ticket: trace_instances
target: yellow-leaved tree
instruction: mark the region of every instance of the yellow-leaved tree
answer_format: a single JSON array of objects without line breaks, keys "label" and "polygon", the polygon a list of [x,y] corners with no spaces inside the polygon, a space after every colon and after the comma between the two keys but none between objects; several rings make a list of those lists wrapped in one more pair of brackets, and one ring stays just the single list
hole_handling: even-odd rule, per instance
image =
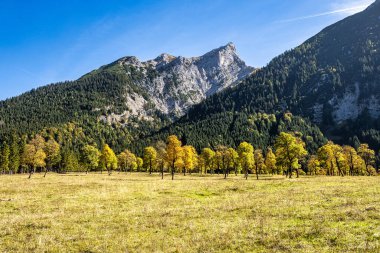
[{"label": "yellow-leaved tree", "polygon": [[226,146],[219,145],[216,149],[215,157],[215,161],[219,174],[219,170],[222,170],[224,174],[224,179],[226,179],[229,172],[230,159],[228,149]]},{"label": "yellow-leaved tree", "polygon": [[194,147],[190,145],[185,145],[187,146],[183,146],[183,158],[184,168],[183,172],[185,177],[187,171],[188,172],[191,174],[191,173],[195,168],[198,164],[198,156],[197,152]]},{"label": "yellow-leaved tree", "polygon": [[276,165],[276,157],[271,148],[269,148],[268,147],[267,152],[265,159],[265,164],[267,171],[273,175],[276,173],[277,175],[278,173]]},{"label": "yellow-leaved tree", "polygon": [[167,165],[167,147],[166,143],[162,141],[158,141],[155,146],[156,151],[157,149],[157,154],[156,163],[160,170],[162,180],[164,177],[164,170]]},{"label": "yellow-leaved tree", "polygon": [[310,174],[311,175],[316,175],[321,174],[321,170],[320,161],[319,161],[317,156],[316,155],[312,155],[309,159],[307,163],[308,171]]},{"label": "yellow-leaved tree", "polygon": [[200,156],[201,156],[203,162],[204,170],[204,171],[206,175],[208,170],[212,170],[213,162],[215,154],[215,153],[212,149],[208,148],[204,148],[202,151]]},{"label": "yellow-leaved tree", "polygon": [[46,164],[44,177],[46,177],[47,172],[53,168],[53,166],[57,165],[61,160],[60,149],[60,145],[53,139],[51,139],[47,141],[44,147],[44,149],[46,156]]},{"label": "yellow-leaved tree", "polygon": [[275,145],[276,153],[276,159],[277,165],[282,167],[286,170],[286,174],[290,179],[292,176],[293,170],[296,170],[297,174],[297,178],[299,176],[298,169],[301,167],[299,162],[308,154],[305,148],[305,144],[300,138],[293,135],[289,133],[281,132],[279,136],[277,137]]},{"label": "yellow-leaved tree", "polygon": [[254,167],[255,163],[254,158],[254,149],[252,145],[246,142],[241,142],[237,149],[237,150],[239,157],[239,161],[243,169],[245,174],[245,178],[248,179],[248,175],[249,171],[250,170]]},{"label": "yellow-leaved tree", "polygon": [[[227,160],[228,168],[232,168],[235,174],[236,176],[238,172],[239,162],[239,156],[237,151],[233,148],[228,148],[227,153]],[[228,173],[229,175],[229,172]]]},{"label": "yellow-leaved tree", "polygon": [[152,172],[155,168],[156,166],[157,152],[155,148],[151,146],[144,148],[143,162],[144,160],[144,166],[149,172],[149,174],[152,174]]},{"label": "yellow-leaved tree", "polygon": [[254,153],[255,167],[256,177],[258,181],[259,178],[259,174],[263,172],[265,169],[265,160],[261,149],[256,149]]},{"label": "yellow-leaved tree", "polygon": [[333,142],[329,141],[329,142],[318,149],[318,159],[320,162],[321,167],[326,171],[326,175],[334,176],[336,174],[343,176],[345,175],[347,169],[347,165],[344,153],[343,152],[343,148],[339,145],[333,143]]},{"label": "yellow-leaved tree", "polygon": [[117,168],[117,158],[114,152],[108,145],[109,144],[105,144],[103,147],[101,159],[103,164],[107,170],[109,175],[111,175],[112,171],[112,170]]},{"label": "yellow-leaved tree", "polygon": [[368,145],[369,144],[361,144],[358,148],[357,152],[358,154],[363,160],[365,164],[365,168],[368,175],[372,175],[376,173],[376,172],[373,166],[374,166],[375,162],[375,154],[374,150],[370,149]]},{"label": "yellow-leaved tree", "polygon": [[353,147],[349,146],[343,146],[343,151],[348,168],[349,174],[351,176],[358,175],[362,175],[364,170],[365,170],[365,164],[363,159],[359,156],[357,152]]},{"label": "yellow-leaved tree", "polygon": [[24,146],[24,148],[22,156],[22,163],[29,168],[29,178],[31,178],[32,174],[35,172],[36,168],[45,168],[46,164],[46,154],[44,150],[45,146],[45,140],[40,135],[36,135],[29,143]]},{"label": "yellow-leaved tree", "polygon": [[172,180],[174,180],[174,175],[176,170],[176,166],[181,163],[183,156],[182,142],[174,135],[170,135],[167,140],[166,155],[166,160],[169,165],[171,170]]},{"label": "yellow-leaved tree", "polygon": [[140,172],[143,166],[143,162],[144,163],[142,158],[141,157],[137,157],[136,155],[136,168],[138,172]]},{"label": "yellow-leaved tree", "polygon": [[83,149],[83,155],[84,161],[86,165],[86,175],[90,169],[91,170],[96,169],[99,165],[99,161],[101,156],[101,152],[99,151],[97,147],[90,145],[86,145]]}]

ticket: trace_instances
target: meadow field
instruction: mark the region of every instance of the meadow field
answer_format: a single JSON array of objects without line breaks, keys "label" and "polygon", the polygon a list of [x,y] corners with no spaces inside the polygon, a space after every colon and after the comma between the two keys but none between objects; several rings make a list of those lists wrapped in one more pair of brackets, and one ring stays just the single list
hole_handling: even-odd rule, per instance
[{"label": "meadow field", "polygon": [[241,176],[231,176],[225,180],[220,176],[176,175],[174,182],[168,174],[163,181],[159,175],[113,173],[110,177],[106,174],[48,174],[46,178],[36,173],[29,181],[26,175],[0,175],[0,252],[380,252],[380,177],[303,177],[296,179],[286,179],[282,176],[266,177],[257,180],[252,177],[246,180]]}]

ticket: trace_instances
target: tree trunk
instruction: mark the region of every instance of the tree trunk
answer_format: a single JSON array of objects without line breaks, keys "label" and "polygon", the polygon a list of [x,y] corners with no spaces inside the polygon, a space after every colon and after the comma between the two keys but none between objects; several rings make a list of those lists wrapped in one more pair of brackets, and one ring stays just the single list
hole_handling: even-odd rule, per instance
[{"label": "tree trunk", "polygon": [[292,177],[292,168],[290,168],[288,169],[289,179],[293,178]]},{"label": "tree trunk", "polygon": [[34,168],[30,168],[29,173],[29,175],[28,179],[30,179],[34,171]]},{"label": "tree trunk", "polygon": [[174,172],[175,168],[174,161],[172,167],[171,172],[172,176],[172,180],[174,180]]},{"label": "tree trunk", "polygon": [[255,166],[256,170],[256,174],[257,180],[259,180],[258,173],[258,166],[257,165]]},{"label": "tree trunk", "polygon": [[44,179],[46,177],[48,170],[48,168],[45,168]]}]

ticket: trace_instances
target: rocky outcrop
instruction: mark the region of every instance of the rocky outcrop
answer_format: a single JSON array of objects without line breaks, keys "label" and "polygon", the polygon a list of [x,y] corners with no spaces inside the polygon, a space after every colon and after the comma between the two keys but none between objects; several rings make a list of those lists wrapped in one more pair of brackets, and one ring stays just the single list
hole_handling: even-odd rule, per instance
[{"label": "rocky outcrop", "polygon": [[[211,51],[202,56],[198,57],[187,58],[181,56],[177,57],[167,54],[162,54],[155,59],[142,62],[135,57],[124,57],[107,67],[114,69],[115,65],[124,70],[134,82],[135,86],[139,87],[139,91],[126,91],[128,112],[123,112],[124,119],[127,115],[147,119],[157,112],[167,115],[172,119],[184,115],[191,106],[200,102],[206,98],[222,90],[235,85],[241,80],[253,72],[254,68],[248,66],[238,57],[234,44],[231,43]],[[102,117],[109,122],[117,121],[118,116],[114,114]],[[141,96],[143,92],[146,96]]]}]

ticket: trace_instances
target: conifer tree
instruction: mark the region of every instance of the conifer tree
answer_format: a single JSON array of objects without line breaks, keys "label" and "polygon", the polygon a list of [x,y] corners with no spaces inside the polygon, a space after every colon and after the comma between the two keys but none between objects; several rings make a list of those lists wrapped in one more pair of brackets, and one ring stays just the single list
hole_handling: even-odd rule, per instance
[{"label": "conifer tree", "polygon": [[12,141],[10,148],[10,154],[9,159],[10,163],[9,166],[10,172],[11,174],[16,173],[18,172],[20,164],[20,149],[19,145],[15,136],[13,136]]},{"label": "conifer tree", "polygon": [[5,142],[4,142],[1,147],[0,152],[0,163],[1,173],[4,174],[9,172],[10,164],[10,150],[9,145]]}]

